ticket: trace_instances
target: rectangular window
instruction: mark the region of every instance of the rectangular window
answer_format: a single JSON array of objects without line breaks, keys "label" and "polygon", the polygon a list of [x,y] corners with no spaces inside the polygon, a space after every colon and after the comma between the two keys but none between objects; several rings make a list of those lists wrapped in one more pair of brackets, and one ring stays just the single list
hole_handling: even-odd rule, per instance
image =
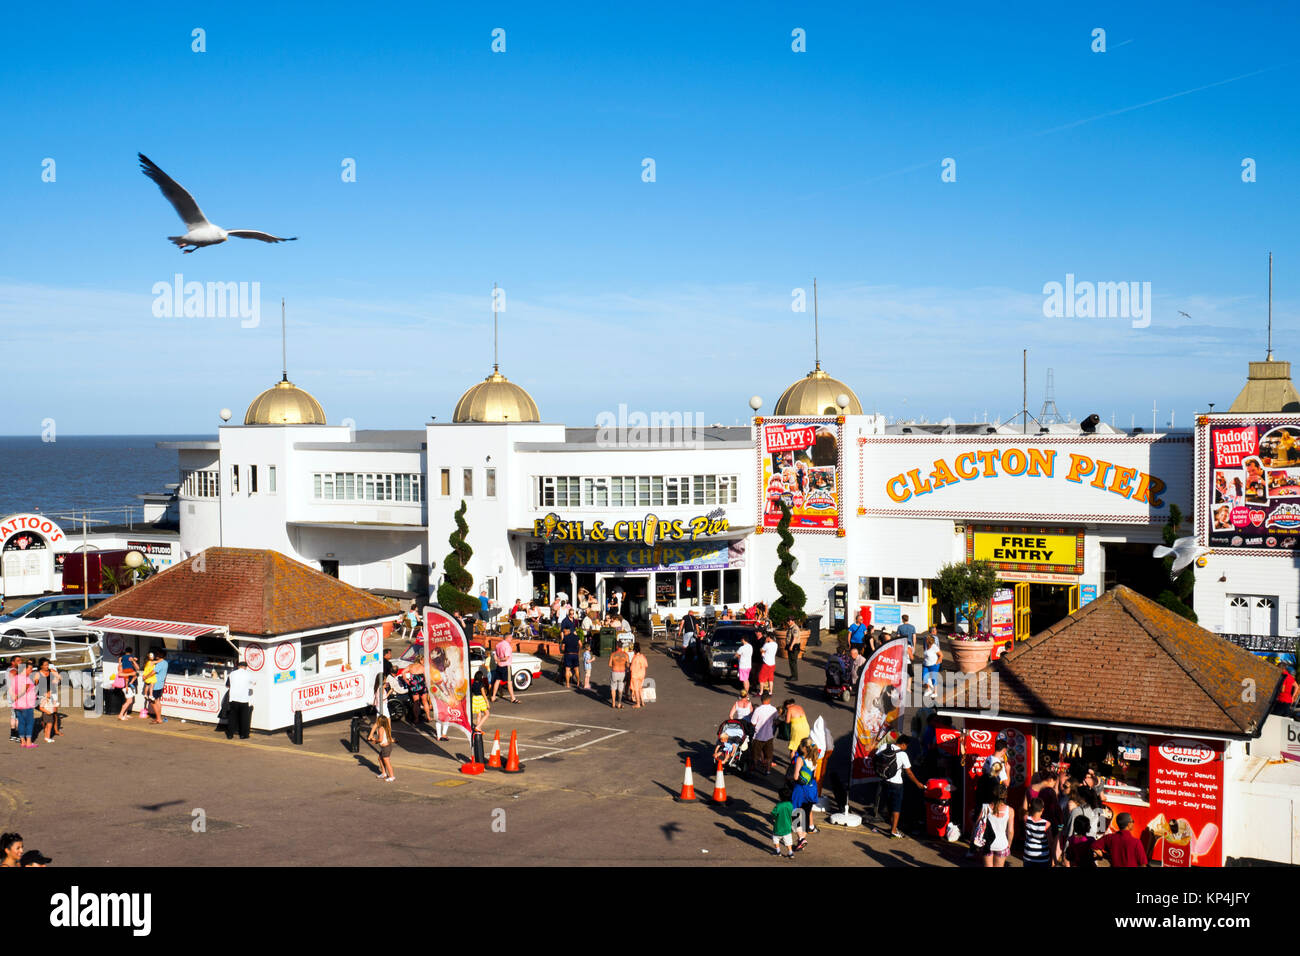
[{"label": "rectangular window", "polygon": [[880,601],[880,579],[877,577],[871,577],[866,579],[868,584],[867,595],[867,599],[873,601]]},{"label": "rectangular window", "polygon": [[337,487],[337,495],[346,500],[356,500],[357,496],[357,475],[354,473],[348,473],[343,477],[344,485]]},{"label": "rectangular window", "polygon": [[488,498],[496,498],[497,494],[496,485],[496,468],[487,468],[485,471],[485,493]]},{"label": "rectangular window", "polygon": [[741,571],[737,569],[728,569],[723,572],[723,588],[724,592],[723,599],[724,604],[732,605],[741,603]]},{"label": "rectangular window", "polygon": [[705,505],[706,476],[700,475],[695,475],[692,484],[692,500],[695,505]]},{"label": "rectangular window", "polygon": [[582,478],[582,505],[585,507],[592,507],[594,498],[593,489],[594,483],[592,478]]},{"label": "rectangular window", "polygon": [[650,480],[651,482],[651,491],[650,504],[653,506],[662,506],[664,503],[664,478],[661,476],[652,476]]},{"label": "rectangular window", "polygon": [[898,593],[898,601],[901,603],[914,604],[919,603],[919,583],[918,579],[900,578],[897,581]]},{"label": "rectangular window", "polygon": [[610,505],[615,508],[622,507],[623,503],[623,483],[624,479],[620,476],[615,476],[610,478]]},{"label": "rectangular window", "polygon": [[238,493],[239,489],[239,465],[231,465],[231,494],[232,496]]},{"label": "rectangular window", "polygon": [[881,600],[888,601],[897,601],[897,595],[895,583],[895,579],[891,577],[883,577],[881,580]]},{"label": "rectangular window", "polygon": [[[674,506],[681,503],[682,491],[680,485],[681,479],[676,476],[670,476],[664,479],[665,498],[664,502],[666,506]],[[689,503],[689,486],[686,487],[685,492],[686,503]]]},{"label": "rectangular window", "polygon": [[440,470],[440,492],[441,496],[446,497],[450,496],[451,478],[451,472],[449,468],[444,468]]},{"label": "rectangular window", "polygon": [[473,497],[473,468],[463,468],[463,493],[465,497]]},{"label": "rectangular window", "polygon": [[258,466],[252,464],[249,468],[249,494],[254,494],[258,493]]},{"label": "rectangular window", "polygon": [[736,503],[737,497],[738,476],[718,476],[718,504]]},{"label": "rectangular window", "polygon": [[277,490],[277,471],[276,466],[268,466],[268,493],[272,494],[276,494]]},{"label": "rectangular window", "polygon": [[593,493],[593,506],[597,508],[609,508],[609,479],[606,477],[597,477],[592,479]]}]

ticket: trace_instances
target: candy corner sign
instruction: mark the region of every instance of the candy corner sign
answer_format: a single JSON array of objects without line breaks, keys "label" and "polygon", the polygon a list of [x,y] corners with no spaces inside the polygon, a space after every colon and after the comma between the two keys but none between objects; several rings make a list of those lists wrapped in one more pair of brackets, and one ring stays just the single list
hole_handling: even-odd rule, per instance
[{"label": "candy corner sign", "polygon": [[841,487],[843,417],[812,417],[793,419],[765,419],[757,430],[763,495],[760,528],[776,528],[780,522],[783,502],[791,511],[790,531],[836,533],[841,527],[841,507],[843,492]]},{"label": "candy corner sign", "polygon": [[966,532],[966,562],[986,561],[1002,571],[1028,571],[1074,575],[1081,575],[1084,570],[1084,534],[1082,530],[1056,529],[1049,530],[976,528],[968,526]]}]

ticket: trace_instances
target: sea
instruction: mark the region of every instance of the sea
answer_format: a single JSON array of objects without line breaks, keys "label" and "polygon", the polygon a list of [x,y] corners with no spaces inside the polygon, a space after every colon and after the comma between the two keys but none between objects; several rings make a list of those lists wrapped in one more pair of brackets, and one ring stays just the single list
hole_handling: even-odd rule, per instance
[{"label": "sea", "polygon": [[19,512],[53,513],[77,510],[97,511],[91,517],[118,523],[131,519],[138,521],[142,516],[142,505],[135,495],[148,492],[165,492],[165,486],[179,481],[178,456],[176,450],[156,448],[156,442],[212,438],[214,436],[176,435],[73,436],[57,435],[55,441],[46,442],[39,436],[0,436],[0,517]]}]

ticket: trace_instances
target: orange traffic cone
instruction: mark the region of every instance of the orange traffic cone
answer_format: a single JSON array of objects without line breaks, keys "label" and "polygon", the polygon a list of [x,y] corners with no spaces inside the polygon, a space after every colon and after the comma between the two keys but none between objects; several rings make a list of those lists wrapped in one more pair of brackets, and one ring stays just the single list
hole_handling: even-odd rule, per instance
[{"label": "orange traffic cone", "polygon": [[727,803],[727,798],[725,784],[725,780],[722,763],[718,761],[714,793],[712,798],[715,803]]},{"label": "orange traffic cone", "polygon": [[519,759],[517,745],[517,731],[512,730],[510,738],[509,747],[506,763],[503,768],[503,772],[510,773],[520,773],[526,769],[521,766]]},{"label": "orange traffic cone", "polygon": [[693,783],[693,776],[690,758],[688,756],[686,763],[683,786],[677,801],[694,801],[696,798]]},{"label": "orange traffic cone", "polygon": [[494,739],[493,746],[486,765],[490,768],[501,769],[502,765],[500,746],[500,733],[499,729],[494,732]]}]

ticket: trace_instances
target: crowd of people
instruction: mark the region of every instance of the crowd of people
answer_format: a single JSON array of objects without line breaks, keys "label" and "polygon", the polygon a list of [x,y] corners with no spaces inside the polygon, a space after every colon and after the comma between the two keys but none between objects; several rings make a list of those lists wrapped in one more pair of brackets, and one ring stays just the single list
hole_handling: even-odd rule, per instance
[{"label": "crowd of people", "polygon": [[18,743],[21,749],[34,749],[42,739],[46,743],[51,743],[63,735],[62,727],[63,717],[59,710],[59,693],[62,677],[48,658],[42,657],[34,663],[31,658],[16,655],[11,658],[3,673],[5,699],[10,710],[10,741]]}]

